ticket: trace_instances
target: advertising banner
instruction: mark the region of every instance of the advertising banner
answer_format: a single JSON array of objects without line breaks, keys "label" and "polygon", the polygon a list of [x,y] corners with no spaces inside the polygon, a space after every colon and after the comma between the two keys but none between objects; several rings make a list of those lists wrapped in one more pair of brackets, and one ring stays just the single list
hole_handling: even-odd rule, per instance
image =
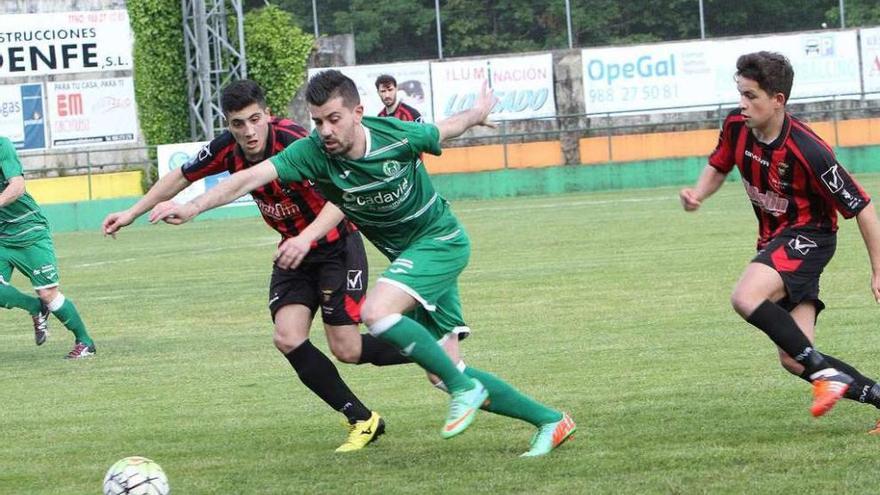
[{"label": "advertising banner", "polygon": [[52,147],[62,147],[136,142],[138,126],[134,93],[133,78],[120,78],[48,82],[48,95],[49,119],[51,127],[51,139]]},{"label": "advertising banner", "polygon": [[0,17],[0,77],[18,77],[116,70],[130,70],[132,66],[132,36],[126,9],[125,10],[87,11],[29,14],[5,14]]},{"label": "advertising banner", "polygon": [[11,85],[0,86],[0,135],[10,138],[16,149],[23,150],[38,150],[46,147],[46,123],[43,99],[43,85],[39,83]]},{"label": "advertising banner", "polygon": [[862,73],[865,93],[870,93],[865,96],[872,98],[880,98],[880,27],[875,28],[865,29],[860,30],[862,60]]},{"label": "advertising banner", "polygon": [[[353,80],[357,86],[366,116],[377,116],[384,106],[379,98],[375,83],[377,77],[384,74],[392,75],[397,82],[399,100],[413,107],[420,112],[425,122],[433,122],[431,99],[431,82],[428,62],[403,63],[339,67],[334,67]],[[320,71],[330,68],[313,68],[308,71],[309,77]]]},{"label": "advertising banner", "polygon": [[811,99],[845,95],[856,99],[860,93],[859,58],[856,31],[831,31],[713,41],[701,41],[584,49],[582,53],[585,111],[590,113],[655,111],[690,106],[734,105],[739,99],[734,80],[736,61],[740,55],[761,50],[777,51],[786,56],[792,64],[795,74],[791,99]]},{"label": "advertising banner", "polygon": [[492,113],[492,119],[496,121],[556,116],[556,112],[553,79],[552,53],[528,56],[431,63],[432,86],[434,94],[434,116],[439,120],[471,107],[481,87],[483,81],[490,77],[493,90],[499,101]]}]

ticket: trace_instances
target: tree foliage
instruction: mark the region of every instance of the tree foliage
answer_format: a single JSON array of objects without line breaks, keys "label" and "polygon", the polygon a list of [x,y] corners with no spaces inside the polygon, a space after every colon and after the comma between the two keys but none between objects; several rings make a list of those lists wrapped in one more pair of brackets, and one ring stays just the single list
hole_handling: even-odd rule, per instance
[{"label": "tree foliage", "polygon": [[134,38],[134,82],[140,125],[148,144],[153,145],[179,142],[187,140],[190,134],[188,114],[185,54],[181,35],[182,15],[179,0],[128,0],[127,6]]},{"label": "tree foliage", "polygon": [[268,105],[276,115],[284,115],[290,102],[306,76],[307,60],[313,46],[313,38],[305,34],[295,23],[292,15],[272,5],[247,12],[244,21],[245,40],[248,68],[248,77],[256,81],[264,88]]},{"label": "tree foliage", "polygon": [[[568,48],[568,39],[565,0],[440,0],[440,12],[444,57],[467,56]],[[402,60],[432,59],[438,57],[434,0],[322,0],[317,3],[320,34],[354,33],[358,63],[378,63]],[[573,45],[577,47],[680,40],[700,38],[699,0],[570,0]],[[738,36],[820,29],[823,22],[832,28],[839,27],[839,0],[737,0],[703,0],[706,37]],[[876,0],[845,0],[846,27],[872,26],[880,24],[880,3]],[[272,2],[292,13],[302,29],[313,32],[312,0],[278,0]],[[248,0],[254,5],[263,4],[263,0]]]}]

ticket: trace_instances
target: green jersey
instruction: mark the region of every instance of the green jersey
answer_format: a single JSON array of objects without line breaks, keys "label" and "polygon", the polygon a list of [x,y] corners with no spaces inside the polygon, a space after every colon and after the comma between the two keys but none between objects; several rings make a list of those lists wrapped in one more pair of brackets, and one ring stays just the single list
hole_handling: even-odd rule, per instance
[{"label": "green jersey", "polygon": [[445,199],[436,193],[421,158],[422,152],[440,155],[439,131],[435,125],[364,116],[362,122],[366,138],[366,151],[361,159],[349,159],[327,153],[316,130],[306,139],[297,140],[280,153],[270,158],[282,182],[298,182],[308,179],[314,181],[326,198],[338,206],[385,255],[393,259],[416,241],[425,236],[437,237],[452,233],[460,228]]},{"label": "green jersey", "polygon": [[[0,208],[0,246],[11,247],[26,247],[47,236],[49,225],[40,208],[31,196],[26,192],[15,201]],[[8,187],[10,179],[17,176],[22,176],[22,166],[12,142],[8,138],[0,136],[0,193]]]}]

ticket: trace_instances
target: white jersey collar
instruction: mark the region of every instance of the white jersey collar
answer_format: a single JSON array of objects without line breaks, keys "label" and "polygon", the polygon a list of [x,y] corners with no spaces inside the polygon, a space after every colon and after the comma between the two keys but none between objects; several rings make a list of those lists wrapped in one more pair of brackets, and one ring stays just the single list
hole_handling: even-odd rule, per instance
[{"label": "white jersey collar", "polygon": [[365,157],[369,155],[371,151],[372,142],[370,129],[365,126],[361,122],[361,126],[364,132],[365,137],[366,141],[364,156]]}]

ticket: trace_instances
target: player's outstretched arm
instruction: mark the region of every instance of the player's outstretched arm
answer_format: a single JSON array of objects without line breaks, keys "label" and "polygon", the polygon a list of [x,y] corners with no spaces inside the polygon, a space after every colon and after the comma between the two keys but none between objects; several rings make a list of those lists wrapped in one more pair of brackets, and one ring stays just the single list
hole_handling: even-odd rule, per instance
[{"label": "player's outstretched arm", "polygon": [[872,202],[862,209],[856,217],[860,231],[867,249],[872,269],[872,274],[871,287],[873,296],[878,303],[880,303],[880,226],[874,206]]},{"label": "player's outstretched arm", "polygon": [[685,188],[681,190],[679,195],[683,207],[685,211],[695,211],[701,206],[702,202],[716,192],[724,182],[726,175],[722,173],[710,165],[707,165],[701,174],[694,188]]},{"label": "player's outstretched arm", "polygon": [[7,187],[0,194],[0,207],[6,206],[14,202],[25,193],[26,187],[24,178],[21,176],[15,176],[10,178],[9,178]]},{"label": "player's outstretched arm", "polygon": [[152,223],[164,222],[177,225],[187,222],[202,212],[229,203],[253,190],[278,178],[275,168],[268,159],[257,165],[234,174],[203,194],[184,204],[177,204],[172,201],[167,201],[157,204],[150,213],[148,220]]},{"label": "player's outstretched arm", "polygon": [[495,124],[489,120],[489,115],[494,107],[498,100],[495,96],[492,90],[488,85],[488,81],[484,81],[480,91],[473,107],[453,115],[446,119],[440,121],[435,125],[439,128],[440,141],[456,137],[462,134],[470,128],[479,125],[491,127],[495,127]]},{"label": "player's outstretched arm", "polygon": [[137,202],[126,210],[111,213],[103,220],[102,229],[104,236],[109,235],[115,238],[115,234],[120,230],[161,202],[172,198],[192,183],[184,177],[180,167],[171,171],[154,184],[146,194]]},{"label": "player's outstretched arm", "polygon": [[320,213],[316,217],[307,227],[302,230],[298,236],[289,238],[282,242],[277,249],[274,259],[277,265],[283,269],[293,269],[297,267],[308,253],[313,242],[323,237],[344,219],[344,215],[340,209],[330,202],[326,202]]}]

